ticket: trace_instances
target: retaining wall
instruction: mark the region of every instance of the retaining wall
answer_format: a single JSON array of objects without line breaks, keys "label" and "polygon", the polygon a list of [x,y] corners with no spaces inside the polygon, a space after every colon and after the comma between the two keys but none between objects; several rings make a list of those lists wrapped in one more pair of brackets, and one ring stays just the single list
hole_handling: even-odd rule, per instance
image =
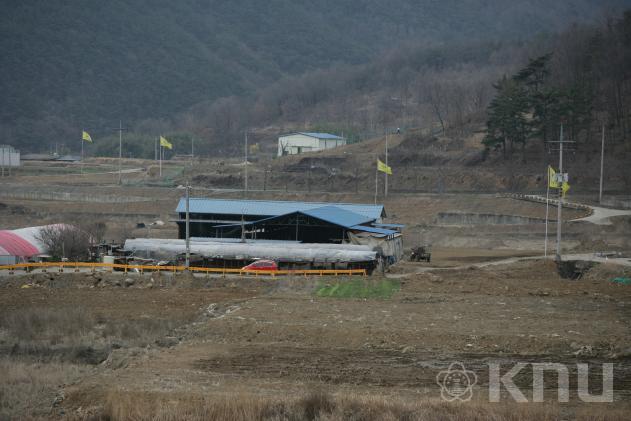
[{"label": "retaining wall", "polygon": [[94,187],[83,189],[72,189],[75,191],[65,191],[46,188],[47,189],[30,186],[5,186],[0,187],[0,198],[26,200],[57,201],[88,202],[93,203],[127,203],[153,201],[154,199],[150,197],[130,196],[107,194],[99,193],[98,187]]},{"label": "retaining wall", "polygon": [[631,197],[603,197],[602,202],[603,205],[615,208],[627,209],[631,209]]},{"label": "retaining wall", "polygon": [[544,218],[534,218],[514,215],[475,213],[451,212],[438,212],[435,223],[445,225],[474,225],[478,224],[499,225],[520,225],[537,223],[537,224],[546,222]]}]

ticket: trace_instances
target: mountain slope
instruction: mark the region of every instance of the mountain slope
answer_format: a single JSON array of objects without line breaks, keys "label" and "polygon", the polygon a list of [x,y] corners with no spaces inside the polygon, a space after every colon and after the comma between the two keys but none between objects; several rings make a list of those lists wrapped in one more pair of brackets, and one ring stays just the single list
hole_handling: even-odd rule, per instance
[{"label": "mountain slope", "polygon": [[26,1],[5,1],[0,23],[0,48],[3,76],[0,80],[0,129],[5,142],[26,149],[41,149],[53,142],[70,141],[82,127],[104,133],[120,118],[129,124],[144,118],[164,119],[197,103],[233,95],[246,95],[285,75],[295,74],[340,63],[362,63],[383,50],[409,40],[431,43],[458,41],[466,39],[514,38],[559,27],[571,21],[589,19],[600,16],[603,4],[616,7],[630,3],[622,0],[576,0],[564,2],[481,0],[456,1],[416,0],[394,0],[386,3],[376,0],[323,0],[316,2],[281,0],[258,1],[250,0],[219,1],[183,0],[176,2],[161,0],[90,2],[74,0],[62,2],[36,0]]}]

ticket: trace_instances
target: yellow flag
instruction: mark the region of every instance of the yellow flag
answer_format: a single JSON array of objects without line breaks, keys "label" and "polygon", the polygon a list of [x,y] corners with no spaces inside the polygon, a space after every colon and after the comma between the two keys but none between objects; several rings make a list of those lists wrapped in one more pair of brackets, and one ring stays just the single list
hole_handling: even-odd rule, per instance
[{"label": "yellow flag", "polygon": [[161,136],[160,137],[160,146],[164,147],[168,149],[172,149],[172,145],[168,140]]},{"label": "yellow flag", "polygon": [[380,160],[378,158],[377,167],[378,171],[379,171],[392,175],[392,170],[390,166],[388,166]]},{"label": "yellow flag", "polygon": [[85,131],[83,131],[82,134],[82,140],[85,141],[92,143],[92,139],[89,133]]},{"label": "yellow flag", "polygon": [[570,187],[569,183],[565,182],[563,182],[561,187],[562,191],[563,197],[565,197],[565,195],[570,188]]},{"label": "yellow flag", "polygon": [[548,168],[548,173],[549,187],[552,188],[560,188],[559,184],[556,180],[556,173],[554,169],[550,166]]}]

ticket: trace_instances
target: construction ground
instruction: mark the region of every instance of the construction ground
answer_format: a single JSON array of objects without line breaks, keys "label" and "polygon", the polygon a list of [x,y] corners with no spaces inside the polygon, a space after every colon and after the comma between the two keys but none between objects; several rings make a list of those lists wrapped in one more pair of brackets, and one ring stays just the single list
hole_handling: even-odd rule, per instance
[{"label": "construction ground", "polygon": [[[431,179],[435,173],[426,168],[428,189],[414,187],[423,178],[395,179],[390,195],[377,200],[385,205],[389,222],[405,223],[404,243],[407,250],[418,244],[432,244],[432,263],[402,261],[385,274],[365,278],[309,277],[260,278],[68,273],[3,274],[0,280],[0,407],[0,418],[142,419],[211,418],[324,419],[404,419],[627,419],[631,408],[631,286],[611,280],[631,277],[631,217],[625,212],[580,208],[563,210],[563,253],[578,261],[597,261],[576,280],[562,277],[551,259],[543,259],[545,204],[502,194],[510,191],[493,184],[491,173],[468,178],[465,171],[445,168],[443,181]],[[237,161],[166,162],[163,177],[157,178],[153,162],[125,160],[122,186],[118,185],[115,161],[94,158],[83,168],[42,163],[22,167],[0,186],[0,226],[6,229],[89,218],[107,223],[106,239],[116,241],[131,237],[175,237],[174,208],[183,191],[176,186],[192,179],[195,196],[373,203],[374,173],[361,169],[340,175],[309,167],[309,174],[301,170],[300,157],[290,157],[286,163],[251,163],[251,192],[239,192],[244,166]],[[489,367],[491,362],[500,363],[504,374],[516,363],[566,363],[570,376],[570,402],[557,402],[556,377],[545,375],[545,403],[516,404],[504,389],[500,403],[489,404]],[[435,376],[457,361],[478,375],[471,402],[446,403]],[[596,395],[602,387],[601,365],[614,364],[613,403],[584,403],[576,394],[577,363],[590,363],[590,390]],[[532,402],[532,370],[525,369],[512,380]],[[569,198],[575,203],[594,204],[594,192],[578,192]],[[541,194],[536,177],[520,176],[523,182],[535,183],[522,191]],[[549,253],[554,254],[555,207],[551,211]],[[296,164],[296,171],[273,175],[275,166]],[[166,224],[149,229],[135,227],[158,220]]]}]

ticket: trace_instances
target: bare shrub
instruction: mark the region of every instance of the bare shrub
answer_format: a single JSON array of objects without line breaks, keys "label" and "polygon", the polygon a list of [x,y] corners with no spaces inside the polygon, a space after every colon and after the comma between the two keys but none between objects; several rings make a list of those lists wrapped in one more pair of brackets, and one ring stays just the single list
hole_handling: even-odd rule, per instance
[{"label": "bare shrub", "polygon": [[308,395],[298,402],[298,406],[303,408],[303,413],[304,419],[311,420],[315,420],[324,414],[331,414],[335,408],[335,405],[332,396],[322,391],[317,391]]},{"label": "bare shrub", "polygon": [[49,225],[42,228],[36,237],[46,248],[46,252],[56,259],[67,258],[74,261],[86,260],[90,258],[90,246],[103,241],[106,230],[106,224],[101,221],[96,221],[92,219],[79,219],[70,224],[61,224]]},{"label": "bare shrub", "polygon": [[159,337],[166,335],[175,328],[186,322],[181,320],[146,318],[141,319],[118,321],[111,321],[106,323],[101,330],[101,334],[103,338],[114,339],[119,339],[126,342],[134,346],[145,346],[153,342]]},{"label": "bare shrub", "polygon": [[80,230],[88,234],[92,243],[99,243],[104,240],[107,229],[106,225],[103,221],[88,220],[84,220],[74,224],[80,229]]},{"label": "bare shrub", "polygon": [[92,243],[92,239],[89,233],[72,225],[59,224],[43,227],[39,232],[36,237],[44,246],[47,252],[53,259],[58,260],[65,258],[74,261],[88,260],[90,254],[89,249]]}]

